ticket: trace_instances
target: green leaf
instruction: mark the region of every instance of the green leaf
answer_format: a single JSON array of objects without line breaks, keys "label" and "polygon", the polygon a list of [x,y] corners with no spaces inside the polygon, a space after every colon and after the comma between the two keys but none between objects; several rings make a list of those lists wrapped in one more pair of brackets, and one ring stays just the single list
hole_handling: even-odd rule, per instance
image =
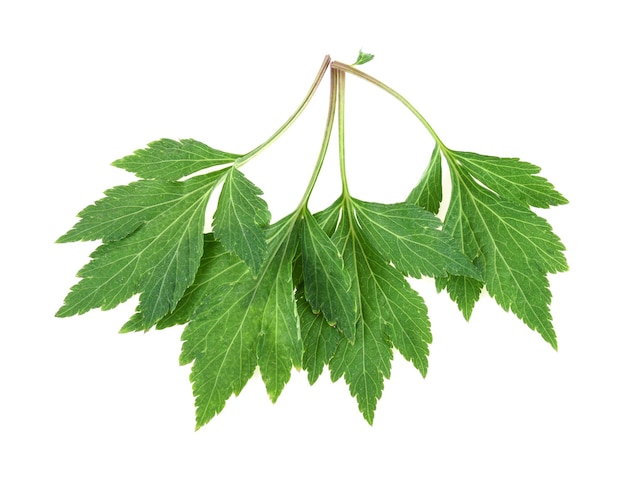
[{"label": "green leaf", "polygon": [[416,278],[423,276],[446,276],[450,274],[464,275],[476,278],[482,277],[469,259],[460,251],[450,236],[440,230],[441,222],[434,214],[417,206],[405,203],[398,203],[390,205],[353,200],[359,224],[368,240],[386,260],[390,260],[399,270]]},{"label": "green leaf", "polygon": [[275,402],[289,379],[292,367],[301,368],[302,364],[302,346],[299,321],[295,304],[294,288],[292,274],[292,263],[297,247],[298,235],[293,233],[283,241],[281,246],[268,264],[268,268],[263,275],[264,283],[260,292],[258,304],[262,309],[262,325],[263,335],[260,339],[258,351],[258,361],[261,374],[271,400]]},{"label": "green leaf", "polygon": [[373,252],[367,252],[367,243],[363,240],[362,245],[365,255],[362,259],[367,262],[361,269],[362,274],[370,277],[373,284],[367,287],[369,291],[362,290],[362,296],[372,307],[372,311],[385,322],[385,331],[393,346],[426,377],[428,366],[429,345],[432,341],[429,320],[425,303],[421,296],[411,288],[404,276]]},{"label": "green leaf", "polygon": [[[208,298],[215,295],[213,291],[217,283],[225,283],[232,282],[240,276],[239,272],[242,268],[239,263],[234,263],[231,254],[224,250],[223,246],[215,240],[212,233],[206,233],[204,237],[204,245],[202,257],[193,283],[189,286],[173,311],[158,320],[155,327],[159,330],[173,326],[187,323],[197,308]],[[121,329],[121,333],[144,331],[144,318],[141,311],[137,311]]]},{"label": "green leaf", "polygon": [[374,58],[374,54],[372,54],[366,53],[360,50],[359,53],[357,60],[351,65],[361,65],[366,63],[370,61]]},{"label": "green leaf", "polygon": [[406,202],[410,204],[415,204],[435,214],[439,212],[442,199],[442,180],[441,151],[438,143],[435,146],[431,155],[431,159],[419,183],[411,192],[407,198]]},{"label": "green leaf", "polygon": [[334,354],[329,363],[332,379],[336,380],[343,376],[350,388],[351,394],[356,397],[360,411],[369,423],[373,423],[375,407],[382,394],[384,379],[390,376],[393,345],[425,375],[427,370],[428,344],[432,341],[426,307],[417,293],[411,289],[401,273],[380,256],[360,229],[354,216],[352,206],[345,210],[333,238],[340,247],[346,268],[352,279],[351,289],[357,291],[358,311],[355,340],[352,344],[347,338],[341,337]]},{"label": "green leaf", "polygon": [[231,395],[239,393],[258,365],[271,400],[275,402],[289,378],[293,366],[300,367],[302,363],[302,343],[294,293],[292,265],[298,243],[300,225],[294,216],[290,216],[269,227],[267,233],[269,256],[258,276],[254,277],[243,262],[231,259],[236,266],[230,269],[228,279],[217,278],[212,293],[194,313],[183,334],[184,340],[181,363],[194,361],[191,378],[196,399],[198,427],[206,423],[223,408],[226,401]]},{"label": "green leaf", "polygon": [[343,262],[337,248],[307,209],[304,216],[301,247],[305,295],[314,312],[321,311],[331,324],[337,324],[338,329],[350,340],[354,341],[356,317],[356,298],[350,287],[350,280],[344,269]]},{"label": "green leaf", "polygon": [[345,337],[340,339],[338,345],[329,365],[332,380],[336,381],[343,376],[350,389],[351,395],[357,399],[359,409],[368,423],[372,424],[377,403],[382,395],[384,379],[390,376],[392,353],[392,346],[384,332],[384,322],[376,308],[376,297],[372,295],[375,283],[364,259],[366,255],[354,229],[354,222],[345,211],[334,237],[341,250],[346,268],[353,278],[351,285],[358,295],[358,316],[354,343],[350,343]]},{"label": "green leaf", "polygon": [[248,265],[254,275],[258,274],[267,254],[267,248],[263,229],[270,221],[271,216],[266,203],[261,197],[262,191],[250,181],[237,168],[231,167],[226,175],[213,220],[215,237],[228,249],[232,251]]},{"label": "green leaf", "polygon": [[[140,302],[121,332],[139,331],[185,324],[180,364],[192,364],[190,377],[195,398],[197,429],[217,415],[232,395],[238,395],[258,367],[271,401],[277,401],[294,368],[304,368],[312,385],[328,365],[331,380],[344,379],[364,418],[371,424],[396,350],[426,376],[432,335],[425,301],[409,285],[407,277],[433,276],[438,290],[446,290],[468,320],[484,288],[506,310],[511,310],[557,349],[556,335],[551,322],[548,274],[568,269],[562,244],[546,221],[530,210],[568,203],[540,173],[540,168],[515,158],[503,158],[447,149],[423,117],[406,99],[383,83],[327,56],[303,102],[271,137],[243,156],[219,151],[197,141],[160,139],[112,164],[137,174],[142,180],[107,190],[103,198],[79,212],[80,220],[57,242],[102,241],[78,275],[81,279],[73,286],[57,316],[80,314],[94,308],[110,309],[138,293]],[[345,72],[364,78],[391,94],[417,116],[436,141],[426,170],[405,202],[387,205],[354,199],[349,195],[345,167],[344,110]],[[270,226],[271,215],[259,189],[238,168],[283,134],[308,105],[329,66],[333,72],[328,117],[319,157],[299,207],[290,215]],[[324,211],[312,216],[307,207],[329,146],[336,111],[338,115],[342,195]],[[442,156],[448,164],[452,185],[449,206],[443,224],[436,216],[443,202]],[[205,233],[207,201],[221,183],[222,187],[213,218],[213,233]],[[361,51],[354,65],[363,65],[375,57]]]},{"label": "green leaf", "polygon": [[463,276],[458,276],[453,275],[443,278],[436,278],[435,282],[438,292],[446,288],[452,300],[457,304],[465,319],[469,321],[472,312],[476,302],[477,302],[485,284],[481,281]]},{"label": "green leaf", "polygon": [[[115,240],[102,244],[91,255],[92,260],[79,271],[78,276],[82,278],[71,290],[56,316],[64,317],[87,312],[94,308],[111,309],[137,293],[141,293],[139,306],[144,319],[144,329],[147,329],[172,310],[194,278],[202,256],[205,210],[210,195],[221,176],[222,172],[213,172],[181,182],[163,181],[140,181],[141,187],[135,191],[115,188],[108,193],[115,195],[109,200],[103,200],[81,212],[86,215],[61,241],[73,241],[85,237],[92,238],[101,233],[94,227],[99,219],[107,220],[117,215],[124,219],[124,228],[115,232]],[[138,206],[133,204],[139,198],[143,198]],[[150,206],[159,205],[159,210]]]},{"label": "green leaf", "polygon": [[300,322],[303,345],[303,368],[308,372],[308,379],[311,385],[315,383],[321,374],[324,368],[329,362],[334,352],[340,337],[340,333],[337,328],[329,324],[321,312],[314,313],[310,305],[306,300],[302,289],[296,292],[298,313],[300,318]]},{"label": "green leaf", "polygon": [[501,158],[473,153],[448,150],[446,154],[449,162],[453,162],[460,168],[489,189],[512,202],[526,206],[532,206],[544,208],[551,206],[564,204],[568,202],[546,179],[535,175],[542,169],[532,164],[521,161],[517,158]]},{"label": "green leaf", "polygon": [[[180,360],[181,364],[193,363],[190,379],[192,383],[196,409],[196,428],[198,429],[224,408],[227,399],[233,394],[238,395],[255,371],[257,364],[257,347],[261,329],[261,319],[257,316],[249,316],[239,317],[250,295],[241,289],[251,278],[249,270],[243,262],[232,254],[224,252],[230,259],[231,269],[229,278],[217,282],[213,291],[216,296],[209,297],[195,312],[191,320],[186,326],[182,336],[183,344]],[[220,310],[219,306],[223,303],[231,309]],[[221,244],[218,249],[225,250]]]},{"label": "green leaf", "polygon": [[[337,226],[337,225],[341,211],[341,199],[337,199],[332,205],[320,212],[314,214],[313,216],[322,230],[329,236],[333,234]],[[301,250],[296,253],[294,260],[294,286],[300,286],[304,280],[302,269],[302,261]]]},{"label": "green leaf", "polygon": [[117,241],[133,233],[142,226],[161,215],[163,211],[176,208],[184,195],[185,187],[190,184],[175,183],[158,180],[140,180],[127,185],[115,187],[104,192],[105,197],[82,210],[78,215],[80,221],[71,229],[56,241],[59,243],[96,240],[100,239],[104,242]]},{"label": "green leaf", "polygon": [[[554,273],[567,270],[567,263],[563,254],[564,247],[547,222],[523,205],[517,204],[480,185],[451,154],[450,161],[453,186],[450,205],[443,228],[457,241],[464,251],[480,268],[489,294],[506,310],[511,310],[530,327],[540,333],[542,337],[556,349],[557,343],[549,309],[551,297],[546,273]],[[471,299],[475,297],[476,286],[469,286],[467,294],[463,294],[463,289],[458,286],[451,288],[454,298]],[[469,304],[464,302],[465,312]]]},{"label": "green leaf", "polygon": [[113,162],[114,166],[130,171],[145,179],[178,180],[183,177],[201,170],[233,162],[243,156],[219,151],[192,139],[184,139],[179,141],[168,139],[162,139],[148,144],[147,148],[138,150],[130,155]]}]

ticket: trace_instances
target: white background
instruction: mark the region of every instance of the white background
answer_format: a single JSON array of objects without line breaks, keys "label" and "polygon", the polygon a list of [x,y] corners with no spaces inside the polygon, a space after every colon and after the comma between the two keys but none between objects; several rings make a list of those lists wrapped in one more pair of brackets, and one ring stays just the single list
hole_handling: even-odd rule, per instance
[{"label": "white background", "polygon": [[[0,113],[2,300],[0,339],[0,479],[5,481],[328,480],[626,481],[625,351],[623,197],[625,112],[624,17],[618,1],[522,2],[349,2],[319,0],[315,2],[131,2],[6,1],[0,8]],[[109,163],[159,138],[195,138],[221,150],[244,153],[262,142],[290,115],[305,94],[325,54],[352,63],[361,47],[377,57],[362,69],[395,88],[416,105],[451,148],[520,158],[541,166],[544,174],[571,202],[543,213],[567,246],[570,271],[550,278],[553,295],[552,311],[559,340],[558,353],[515,317],[500,310],[490,298],[481,299],[469,324],[445,295],[437,295],[429,279],[415,284],[429,305],[434,337],[426,380],[397,354],[372,428],[363,420],[343,381],[331,384],[326,374],[311,388],[304,373],[295,373],[276,404],[272,405],[258,376],[208,425],[195,433],[193,400],[186,367],[178,366],[180,329],[129,335],[116,334],[133,310],[133,301],[110,311],[59,320],[53,316],[95,243],[53,244],[74,223],[76,212],[100,197],[104,190],[133,178]],[[397,101],[360,79],[347,78],[347,152],[352,194],[371,201],[401,201],[418,179],[432,145],[417,122]],[[327,95],[326,80],[308,111],[282,139],[245,167],[245,172],[262,187],[276,217],[295,206],[311,171],[322,135]],[[333,147],[313,201],[319,209],[333,200],[339,188]]]}]

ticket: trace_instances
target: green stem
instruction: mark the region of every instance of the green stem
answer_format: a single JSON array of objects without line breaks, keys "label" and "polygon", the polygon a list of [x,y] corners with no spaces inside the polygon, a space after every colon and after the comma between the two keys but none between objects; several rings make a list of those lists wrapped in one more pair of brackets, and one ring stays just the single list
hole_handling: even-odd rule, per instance
[{"label": "green stem", "polygon": [[421,113],[414,107],[402,95],[377,79],[349,65],[341,63],[342,62],[333,61],[330,68],[343,72],[348,72],[364,79],[370,82],[384,90],[390,94],[406,106],[419,120],[428,131],[442,150],[446,151],[447,149],[437,134]]},{"label": "green stem", "polygon": [[345,151],[345,72],[338,70],[332,70],[337,79],[338,101],[338,132],[339,158],[342,188],[343,199],[350,199],[349,189],[348,189],[346,168]]},{"label": "green stem", "polygon": [[337,100],[337,85],[334,72],[333,72],[330,79],[330,96],[328,112],[325,130],[319,155],[312,175],[303,197],[296,211],[301,212],[307,205],[312,192],[316,183],[327,153],[333,126],[335,115]]},{"label": "green stem", "polygon": [[270,145],[288,129],[295,121],[304,110],[312,98],[320,83],[330,64],[330,57],[327,55],[324,60],[313,83],[299,107],[297,109],[281,127],[264,142],[251,151],[244,155],[235,162],[235,166],[239,167],[243,165]]}]

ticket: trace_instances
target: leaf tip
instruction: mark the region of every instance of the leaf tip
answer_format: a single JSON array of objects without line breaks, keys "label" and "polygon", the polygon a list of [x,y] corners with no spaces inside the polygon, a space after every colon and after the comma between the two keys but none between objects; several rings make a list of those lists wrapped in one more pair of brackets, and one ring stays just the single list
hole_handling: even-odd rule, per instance
[{"label": "leaf tip", "polygon": [[366,53],[361,50],[360,49],[359,54],[357,60],[351,65],[362,65],[374,59],[375,55],[374,54]]},{"label": "leaf tip", "polygon": [[550,344],[554,350],[554,351],[558,353],[558,343],[555,337],[554,339],[550,341]]},{"label": "leaf tip", "polygon": [[68,317],[72,315],[73,314],[68,311],[66,303],[64,305],[60,307],[57,311],[54,316],[58,318],[64,318]]}]

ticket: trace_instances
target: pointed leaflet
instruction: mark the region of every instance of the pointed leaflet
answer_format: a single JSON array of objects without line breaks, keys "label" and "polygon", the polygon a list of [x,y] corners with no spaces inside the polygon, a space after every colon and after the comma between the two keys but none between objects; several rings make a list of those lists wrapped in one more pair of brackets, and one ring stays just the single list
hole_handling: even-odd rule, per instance
[{"label": "pointed leaflet", "polygon": [[[239,293],[239,288],[250,279],[250,271],[240,259],[225,251],[221,244],[217,244],[216,249],[222,251],[226,256],[223,261],[231,266],[228,277],[216,279],[214,290],[215,296],[208,297],[202,305],[196,309],[182,335],[183,345],[180,360],[181,364],[193,363],[190,379],[192,383],[196,409],[196,428],[200,428],[224,408],[226,400],[233,394],[238,395],[253,374],[257,365],[256,351],[260,330],[261,320],[257,317],[242,318],[233,314],[241,304],[246,302],[247,293]],[[231,310],[220,310],[216,308],[222,300],[231,300],[234,306]],[[209,265],[210,269],[216,265]]]},{"label": "pointed leaflet", "polygon": [[[174,308],[194,278],[202,255],[205,211],[209,197],[222,173],[214,172],[189,179],[184,182],[156,181],[145,181],[140,190],[144,198],[139,207],[132,204],[137,196],[131,195],[127,210],[132,221],[126,224],[127,228],[133,227],[134,231],[126,236],[99,246],[91,255],[92,260],[79,271],[78,276],[82,278],[71,290],[56,315],[63,317],[86,312],[93,308],[111,309],[137,293],[141,293],[139,306],[144,318],[144,329],[148,328]],[[110,202],[103,201],[82,211],[89,214],[90,222],[83,225],[79,222],[63,241],[81,239],[82,228],[93,234],[92,221],[97,218],[109,219],[111,209],[118,214],[125,213],[121,207],[126,201],[121,197]],[[137,226],[139,219],[134,213],[143,206],[150,206],[158,203],[159,209],[147,209],[148,216]]]},{"label": "pointed leaflet", "polygon": [[304,286],[306,297],[314,312],[321,311],[330,324],[337,324],[338,329],[350,340],[354,341],[354,334],[356,319],[356,298],[350,287],[350,280],[344,269],[343,262],[336,246],[322,229],[307,209],[304,214],[301,245]]},{"label": "pointed leaflet", "polygon": [[459,251],[456,244],[449,235],[440,231],[441,222],[434,214],[417,206],[405,203],[400,203],[388,205],[361,201],[353,199],[359,224],[368,240],[384,258],[391,261],[399,270],[416,278],[423,276],[445,276],[449,273],[464,275],[480,279],[480,274],[465,255]]},{"label": "pointed leaflet", "polygon": [[290,217],[279,223],[269,230],[268,237],[270,241],[270,255],[272,259],[268,260],[267,267],[258,277],[263,277],[263,286],[260,285],[253,302],[257,302],[262,309],[262,325],[263,335],[260,339],[258,351],[258,364],[269,396],[274,403],[289,379],[292,366],[300,369],[302,362],[302,346],[299,321],[295,301],[293,278],[293,259],[298,248],[299,236],[299,222]]},{"label": "pointed leaflet", "polygon": [[542,169],[532,164],[521,161],[517,158],[501,158],[468,152],[452,151],[447,151],[448,161],[453,162],[489,189],[512,202],[527,206],[546,208],[567,203],[567,201],[546,179],[536,175]]},{"label": "pointed leaflet", "polygon": [[375,57],[374,54],[366,53],[361,50],[360,49],[358,57],[354,64],[351,65],[362,65],[369,62],[370,61]]},{"label": "pointed leaflet", "polygon": [[[189,286],[173,311],[158,320],[156,324],[156,329],[162,329],[173,326],[187,323],[196,309],[208,298],[216,295],[213,291],[217,283],[224,283],[226,279],[231,279],[231,272],[238,273],[241,267],[238,263],[234,263],[232,255],[223,249],[222,245],[215,240],[212,233],[206,233],[204,237],[204,245],[202,257],[193,283]],[[138,331],[144,331],[144,318],[141,311],[137,311],[119,332],[124,333]]]},{"label": "pointed leaflet", "polygon": [[[303,344],[303,367],[308,373],[309,382],[313,385],[323,371],[324,366],[328,364],[340,337],[337,326],[333,326],[327,321],[322,312],[314,312],[304,293],[304,277],[302,265],[302,256],[300,252],[294,260],[294,283],[298,285],[296,293],[298,313],[300,318],[301,333]],[[339,199],[329,207],[313,216],[316,223],[325,235],[332,235],[336,228],[341,211]],[[351,294],[354,290],[345,291],[344,295],[354,301],[355,318],[356,316],[356,301]],[[336,256],[340,256],[335,246]],[[350,283],[348,278],[348,288],[349,290]],[[354,325],[351,330],[354,332]]]},{"label": "pointed leaflet", "polygon": [[411,192],[407,198],[406,202],[410,204],[415,204],[435,214],[439,212],[442,199],[442,180],[441,151],[439,145],[436,144],[432,153],[430,162],[419,183]]},{"label": "pointed leaflet", "polygon": [[203,169],[234,162],[240,155],[228,153],[213,149],[202,143],[192,139],[184,139],[179,141],[168,139],[163,139],[149,143],[147,148],[138,150],[130,155],[113,162],[114,166],[130,171],[145,179],[178,180],[183,177]]},{"label": "pointed leaflet", "polygon": [[183,334],[182,364],[194,362],[191,378],[196,399],[198,427],[206,423],[223,408],[227,399],[233,394],[239,393],[258,365],[270,397],[274,402],[289,379],[292,366],[301,366],[302,349],[292,276],[292,263],[297,247],[299,228],[297,220],[292,215],[267,229],[269,256],[256,279],[243,262],[231,255],[229,263],[236,265],[228,269],[226,278],[215,277],[212,293],[194,313]]},{"label": "pointed leaflet", "polygon": [[[322,211],[314,214],[313,216],[322,230],[327,236],[331,236],[336,229],[341,211],[341,199],[339,199],[330,206]],[[304,278],[302,271],[302,253],[299,249],[294,259],[294,285],[300,287],[303,283]]]},{"label": "pointed leaflet", "polygon": [[340,338],[340,334],[337,328],[328,323],[321,312],[314,313],[310,305],[306,300],[302,290],[298,290],[296,295],[297,299],[297,305],[300,322],[303,347],[303,368],[308,372],[308,379],[311,385],[318,379],[323,370],[324,366],[328,364],[332,356]]},{"label": "pointed leaflet", "polygon": [[[432,341],[432,336],[430,330],[430,323],[424,301],[410,286],[402,275],[381,258],[372,253],[367,259],[367,267],[375,284],[371,292],[375,297],[370,298],[363,291],[362,296],[367,297],[366,301],[373,305],[377,304],[375,308],[385,322],[385,331],[394,347],[419,370],[422,376],[426,377],[428,366],[429,345]],[[365,251],[367,245],[363,240]],[[361,270],[365,273],[365,267]]]},{"label": "pointed leaflet", "polygon": [[259,272],[267,253],[267,249],[263,227],[267,226],[271,216],[266,203],[260,196],[263,192],[245,177],[237,168],[231,167],[226,175],[213,220],[215,236],[227,249],[232,251],[247,264],[255,275]]},{"label": "pointed leaflet", "polygon": [[[434,213],[438,213],[442,197],[441,150],[439,144],[436,144],[431,157],[431,161],[420,181],[407,198],[407,203],[418,205]],[[466,320],[470,318],[473,308],[481,293],[484,283],[477,279],[464,276],[451,275],[443,277],[436,277],[437,290],[440,291],[445,288],[453,301],[457,303]],[[457,244],[466,256],[477,251],[471,247],[475,245],[474,232],[468,231],[455,238]],[[473,262],[475,257],[469,257]],[[450,232],[445,228],[443,232]]]},{"label": "pointed leaflet", "polygon": [[344,210],[334,239],[341,248],[346,268],[352,277],[352,289],[357,291],[358,313],[355,341],[352,345],[345,337],[341,337],[336,350],[330,362],[331,378],[336,380],[343,376],[350,387],[351,394],[356,397],[360,409],[368,423],[372,423],[377,402],[382,394],[384,378],[390,377],[390,365],[393,345],[425,375],[427,368],[428,345],[431,341],[430,326],[425,305],[417,293],[411,289],[401,273],[394,268],[379,255],[359,228],[350,208]]},{"label": "pointed leaflet", "polygon": [[126,185],[113,187],[104,192],[105,197],[88,206],[77,215],[80,219],[75,226],[57,240],[58,243],[96,240],[100,239],[104,242],[116,241],[129,235],[145,224],[159,217],[162,213],[179,205],[185,193],[186,187],[191,183],[175,183],[157,180],[141,180]]},{"label": "pointed leaflet", "polygon": [[[495,183],[496,176],[491,177],[484,175],[482,179],[490,179],[490,189],[481,186],[465,168],[467,153],[445,152],[450,166],[453,186],[450,205],[444,225],[444,231],[449,232],[459,243],[466,254],[473,259],[483,273],[487,290],[504,309],[512,311],[553,346],[557,348],[556,335],[552,326],[549,306],[551,298],[546,274],[567,270],[567,264],[563,253],[564,247],[547,222],[530,210],[527,206],[546,202],[550,195],[546,182],[533,183],[531,188],[541,193],[532,198],[523,186],[516,190],[511,187],[511,176],[502,181],[502,186]],[[466,299],[473,297],[463,293],[464,287],[459,283],[447,286],[453,298]],[[523,201],[507,198],[513,191],[528,195]],[[502,165],[493,169],[503,178]],[[557,194],[551,196],[556,200],[561,196]],[[482,168],[488,170],[485,163]]]},{"label": "pointed leaflet", "polygon": [[477,302],[485,284],[481,281],[463,276],[450,275],[444,278],[435,278],[437,291],[447,290],[451,298],[458,306],[466,320],[469,321],[472,312],[476,302]]},{"label": "pointed leaflet", "polygon": [[[359,409],[368,423],[372,424],[377,403],[382,395],[384,378],[389,378],[391,369],[392,347],[384,333],[383,321],[377,313],[369,309],[367,295],[371,296],[371,279],[366,273],[360,273],[359,268],[362,263],[363,253],[354,233],[354,220],[349,218],[350,214],[344,210],[337,230],[333,238],[341,250],[346,269],[352,278],[351,288],[357,292],[358,306],[358,314],[354,344],[345,338],[341,338],[329,365],[332,380],[336,381],[343,376],[350,389],[351,396],[356,397]],[[367,286],[360,286],[364,280]]]}]

